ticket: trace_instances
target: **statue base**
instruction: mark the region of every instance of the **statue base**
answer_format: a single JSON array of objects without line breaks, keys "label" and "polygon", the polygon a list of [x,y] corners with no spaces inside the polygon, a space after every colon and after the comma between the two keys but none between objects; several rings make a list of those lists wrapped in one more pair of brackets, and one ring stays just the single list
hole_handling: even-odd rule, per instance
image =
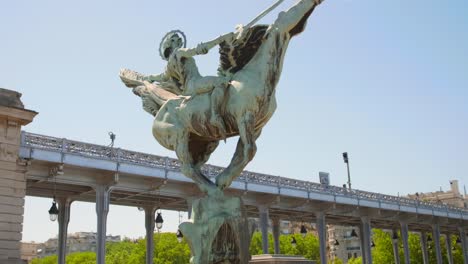
[{"label": "statue base", "polygon": [[314,261],[308,260],[303,257],[299,256],[277,255],[257,255],[252,257],[252,260],[248,263],[253,264],[258,264],[256,263],[263,264],[316,264],[316,262]]},{"label": "statue base", "polygon": [[254,223],[248,220],[243,204],[240,198],[236,197],[227,197],[223,195],[219,195],[215,197],[210,196],[193,201],[192,206],[192,222],[186,222],[181,224],[179,228],[189,244],[192,253],[191,264],[248,264],[250,259],[249,249]]}]

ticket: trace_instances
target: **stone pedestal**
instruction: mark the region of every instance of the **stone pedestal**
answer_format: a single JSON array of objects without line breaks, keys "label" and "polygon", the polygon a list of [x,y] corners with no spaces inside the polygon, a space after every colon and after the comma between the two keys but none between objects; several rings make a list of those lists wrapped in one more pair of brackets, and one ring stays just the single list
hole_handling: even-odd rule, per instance
[{"label": "stone pedestal", "polygon": [[255,255],[257,256],[252,256],[252,260],[248,263],[253,264],[305,264],[316,264],[316,261],[314,261],[308,260],[303,257],[299,256],[277,255]]},{"label": "stone pedestal", "polygon": [[24,200],[26,192],[25,166],[22,162],[18,162],[18,157],[21,134],[21,127],[31,122],[36,114],[36,112],[25,109],[20,99],[21,95],[16,92],[0,88],[0,263],[16,264],[25,262],[20,260],[20,242],[22,238],[22,230],[24,207]]},{"label": "stone pedestal", "polygon": [[248,221],[241,199],[236,197],[228,197],[221,194],[215,197],[207,197],[192,201],[192,222],[186,222],[181,224],[179,228],[188,242],[192,253],[192,258],[190,263],[195,264],[247,264],[250,258],[249,250],[252,232],[254,223]]}]

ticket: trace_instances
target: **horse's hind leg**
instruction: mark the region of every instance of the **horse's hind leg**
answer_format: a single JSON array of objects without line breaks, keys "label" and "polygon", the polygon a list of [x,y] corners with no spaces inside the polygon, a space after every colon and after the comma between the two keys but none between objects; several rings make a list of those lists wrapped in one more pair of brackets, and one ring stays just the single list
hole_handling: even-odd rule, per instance
[{"label": "horse's hind leg", "polygon": [[240,137],[237,145],[235,153],[229,165],[221,174],[216,177],[216,185],[222,190],[230,186],[230,185],[235,178],[239,176],[245,167],[253,158],[256,152],[256,140],[260,134],[260,131],[255,131],[255,119],[253,113],[247,113],[244,117],[238,124]]},{"label": "horse's hind leg", "polygon": [[218,190],[212,181],[202,174],[199,169],[196,165],[189,148],[189,138],[186,132],[177,137],[177,141],[175,150],[178,157],[181,163],[181,170],[184,175],[192,179],[199,187],[202,192],[207,193],[217,193]]},{"label": "horse's hind leg", "polygon": [[219,141],[206,141],[194,140],[190,140],[189,146],[189,150],[194,164],[194,168],[201,174],[201,167],[206,164],[211,154],[212,154],[219,144]]}]

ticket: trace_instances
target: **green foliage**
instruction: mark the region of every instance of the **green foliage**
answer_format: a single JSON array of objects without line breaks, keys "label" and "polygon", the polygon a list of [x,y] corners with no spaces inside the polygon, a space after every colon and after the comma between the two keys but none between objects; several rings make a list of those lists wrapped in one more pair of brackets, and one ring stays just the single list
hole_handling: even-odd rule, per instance
[{"label": "green foliage", "polygon": [[[185,241],[178,243],[175,233],[163,233],[154,235],[155,248],[154,251],[154,264],[185,264],[189,263],[190,255],[190,251],[188,245]],[[124,241],[118,242],[107,243],[106,248],[106,263],[111,264],[140,264],[145,263],[146,247],[146,243],[145,239],[141,239],[134,241],[127,239],[122,240]],[[66,262],[68,264],[96,264],[96,254],[93,252],[78,252],[67,255]],[[41,259],[33,259],[32,264],[57,264],[57,256],[49,256]]]},{"label": "green foliage", "polygon": [[[373,238],[376,245],[372,253],[373,263],[378,264],[395,264],[394,258],[391,234],[374,228],[373,233]],[[423,264],[423,254],[421,246],[420,235],[411,233],[410,232],[408,241],[410,252],[410,260],[411,264]],[[456,244],[456,236],[452,236],[452,242],[454,263],[463,263],[463,257],[461,249],[461,246]],[[428,243],[429,263],[436,263],[435,246],[434,241]],[[441,246],[442,259],[444,264],[448,263],[445,236],[441,236],[440,242]],[[400,259],[402,264],[405,264],[401,235],[399,234],[398,246]]]},{"label": "green foliage", "polygon": [[360,257],[356,258],[350,258],[352,259],[348,260],[348,264],[361,264],[362,262],[362,258]]},{"label": "green foliage", "polygon": [[[190,251],[188,245],[185,241],[178,243],[175,233],[163,233],[154,235],[155,248],[154,251],[154,264],[184,264],[189,263],[190,257]],[[116,243],[108,243],[106,249],[106,263],[111,264],[138,264],[145,263],[146,245],[145,239],[141,239],[134,241],[127,239]],[[284,235],[280,235],[280,248],[281,254],[292,255],[301,255],[311,260],[319,261],[319,243],[318,238],[314,235],[309,233],[304,238],[300,234]],[[373,233],[373,239],[376,245],[372,251],[373,264],[395,264],[394,258],[391,234],[374,228]],[[409,234],[409,243],[411,264],[423,264],[422,253],[419,234]],[[96,254],[93,252],[81,252],[69,254],[66,259],[66,264],[96,264]],[[262,254],[262,239],[260,231],[253,234],[249,252],[253,255]],[[456,243],[456,236],[452,236],[452,240],[454,263],[463,263],[463,258],[461,246]],[[40,259],[33,259],[32,264],[57,264],[57,256],[50,256]],[[429,263],[436,263],[434,246],[434,242],[428,243],[430,260]],[[441,247],[443,258],[443,264],[448,263],[444,235],[441,238]],[[403,248],[400,235],[399,237],[399,253],[402,264],[404,263]],[[273,253],[273,238],[271,234],[269,236],[269,251]],[[348,261],[349,264],[354,264],[361,263],[361,258],[353,258]],[[343,264],[343,261],[337,259],[329,264]],[[291,244],[292,236],[296,239],[296,247]]]},{"label": "green foliage", "polygon": [[44,258],[38,259],[33,259],[31,263],[32,264],[54,264],[58,263],[58,257],[54,255],[55,256],[49,256]]},{"label": "green foliage", "polygon": [[332,261],[328,263],[330,264],[344,264],[344,262],[339,258],[336,258]]},{"label": "green foliage", "polygon": [[72,253],[67,256],[66,259],[66,264],[95,264],[96,262],[96,254],[93,252],[75,252],[77,253]]},{"label": "green foliage", "polygon": [[394,259],[392,242],[391,235],[388,233],[378,229],[374,229],[373,232],[373,240],[375,244],[375,246],[373,250],[372,251],[372,255],[373,263],[392,264],[394,263]]},{"label": "green foliage", "polygon": [[[308,259],[313,260],[319,261],[319,242],[317,237],[309,233],[304,238],[301,234],[283,235],[280,236],[280,250],[281,254],[290,255],[299,255],[303,256]],[[255,232],[253,235],[250,247],[250,253],[253,255],[258,255],[263,254],[262,247],[262,237],[260,232]],[[269,252],[274,252],[273,238],[271,234],[269,236]],[[293,236],[296,240],[297,243],[295,247],[291,243]]]}]

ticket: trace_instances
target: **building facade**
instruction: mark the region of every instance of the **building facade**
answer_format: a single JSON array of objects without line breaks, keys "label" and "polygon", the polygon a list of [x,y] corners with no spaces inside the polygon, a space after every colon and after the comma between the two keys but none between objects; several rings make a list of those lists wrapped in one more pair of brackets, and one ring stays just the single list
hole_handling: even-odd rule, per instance
[{"label": "building facade", "polygon": [[418,199],[424,201],[428,201],[447,204],[459,207],[468,208],[468,197],[466,193],[466,189],[464,190],[464,194],[460,193],[458,180],[451,180],[450,183],[450,190],[446,191],[442,191],[442,189],[438,191],[434,192],[422,193],[409,194],[408,197],[414,199]]},{"label": "building facade", "polygon": [[[97,233],[91,232],[76,232],[78,233],[68,234],[67,243],[67,254],[75,252],[95,252],[97,243]],[[58,238],[57,237],[49,239],[45,242],[39,250],[38,257],[43,257],[57,254],[58,244]],[[119,236],[107,236],[107,242],[121,242],[121,237]]]},{"label": "building facade", "polygon": [[42,251],[43,244],[42,243],[28,242],[22,242],[21,245],[20,249],[21,253],[21,259],[27,262],[27,263],[31,263],[32,260],[38,257],[38,253]]},{"label": "building facade", "polygon": [[341,259],[345,263],[347,263],[349,259],[361,257],[362,254],[361,249],[361,242],[358,235],[360,231],[358,227],[344,226],[333,225],[329,225],[327,230],[328,232],[328,251],[330,260]]}]

